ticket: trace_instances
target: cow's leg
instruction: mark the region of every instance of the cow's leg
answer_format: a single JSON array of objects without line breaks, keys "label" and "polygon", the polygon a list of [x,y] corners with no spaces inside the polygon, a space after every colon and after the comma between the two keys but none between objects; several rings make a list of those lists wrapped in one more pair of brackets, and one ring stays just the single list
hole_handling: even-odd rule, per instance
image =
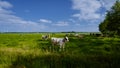
[{"label": "cow's leg", "polygon": [[61,44],[59,50],[61,53],[62,46]]},{"label": "cow's leg", "polygon": [[54,51],[54,47],[55,45],[53,43],[52,48],[53,53]]},{"label": "cow's leg", "polygon": [[65,45],[64,43],[62,47],[62,48],[64,52]]},{"label": "cow's leg", "polygon": [[54,45],[55,45],[53,41],[51,47],[51,52],[54,52]]}]

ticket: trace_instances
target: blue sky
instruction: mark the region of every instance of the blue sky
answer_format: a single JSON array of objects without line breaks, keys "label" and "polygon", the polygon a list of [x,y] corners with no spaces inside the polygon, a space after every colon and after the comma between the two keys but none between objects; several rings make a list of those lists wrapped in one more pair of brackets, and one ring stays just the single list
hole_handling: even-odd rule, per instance
[{"label": "blue sky", "polygon": [[107,9],[108,11],[115,2],[115,0],[0,0],[0,32],[36,32],[55,32],[68,31],[72,31],[89,32],[97,32],[99,31],[98,26],[99,25],[102,20],[103,22],[106,12]]}]

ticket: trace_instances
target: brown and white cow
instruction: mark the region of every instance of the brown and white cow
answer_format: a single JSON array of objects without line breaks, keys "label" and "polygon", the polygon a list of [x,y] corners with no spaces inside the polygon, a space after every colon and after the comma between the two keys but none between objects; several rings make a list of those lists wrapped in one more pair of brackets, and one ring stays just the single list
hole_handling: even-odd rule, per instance
[{"label": "brown and white cow", "polygon": [[60,49],[59,48],[60,52],[62,48],[64,52],[65,44],[65,43],[69,41],[68,37],[67,36],[63,38],[60,38],[52,37],[51,40],[53,47],[56,45],[58,45]]}]

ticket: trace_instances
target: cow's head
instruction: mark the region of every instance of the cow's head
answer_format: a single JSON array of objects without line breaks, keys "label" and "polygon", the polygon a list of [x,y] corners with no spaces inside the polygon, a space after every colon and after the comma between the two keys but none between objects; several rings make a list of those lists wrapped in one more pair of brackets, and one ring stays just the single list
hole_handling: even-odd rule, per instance
[{"label": "cow's head", "polygon": [[69,41],[69,38],[67,36],[63,39],[65,39],[65,41]]}]

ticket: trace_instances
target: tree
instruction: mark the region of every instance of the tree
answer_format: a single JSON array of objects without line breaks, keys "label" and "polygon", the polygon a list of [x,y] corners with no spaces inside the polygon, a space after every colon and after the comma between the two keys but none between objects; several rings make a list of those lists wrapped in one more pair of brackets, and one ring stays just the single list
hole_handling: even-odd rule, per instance
[{"label": "tree", "polygon": [[107,13],[104,21],[99,24],[99,29],[103,34],[104,35],[108,34],[110,36],[119,35],[120,37],[120,1],[118,0],[117,0],[113,7],[112,6],[111,10],[107,11]]},{"label": "tree", "polygon": [[99,32],[100,30],[105,37],[108,33],[107,31],[108,31],[106,27],[107,27],[107,24],[108,22],[109,21],[105,20],[102,22],[101,23],[99,26]]}]

